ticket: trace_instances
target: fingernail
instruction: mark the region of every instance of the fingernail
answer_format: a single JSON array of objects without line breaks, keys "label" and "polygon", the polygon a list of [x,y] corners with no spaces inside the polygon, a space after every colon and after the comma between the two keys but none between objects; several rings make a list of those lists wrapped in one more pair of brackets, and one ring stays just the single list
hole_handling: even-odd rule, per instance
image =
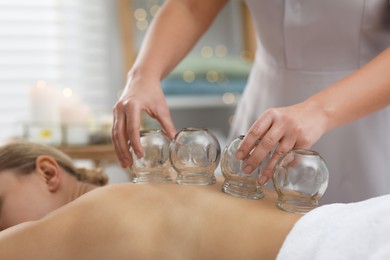
[{"label": "fingernail", "polygon": [[252,167],[249,165],[245,167],[244,170],[245,173],[250,174],[252,171]]},{"label": "fingernail", "polygon": [[237,159],[242,160],[244,157],[244,153],[241,151],[240,150],[237,154]]},{"label": "fingernail", "polygon": [[136,152],[136,154],[139,160],[140,159],[144,156],[143,155],[141,152]]},{"label": "fingernail", "polygon": [[130,164],[130,162],[126,159],[122,159],[120,162],[122,167],[125,168],[127,168]]},{"label": "fingernail", "polygon": [[267,181],[267,177],[265,176],[261,176],[258,181],[260,185],[264,185]]}]

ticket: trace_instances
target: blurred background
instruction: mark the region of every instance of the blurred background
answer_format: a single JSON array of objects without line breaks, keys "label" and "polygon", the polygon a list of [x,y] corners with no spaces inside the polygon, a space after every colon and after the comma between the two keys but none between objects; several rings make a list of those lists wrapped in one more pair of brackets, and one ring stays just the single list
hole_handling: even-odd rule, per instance
[{"label": "blurred background", "polygon": [[[52,145],[66,152],[81,165],[104,167],[113,183],[127,180],[127,172],[119,167],[110,140],[112,121],[112,109],[124,86],[127,72],[131,66],[141,45],[146,31],[164,1],[155,0],[0,0],[0,144],[12,139],[25,139]],[[177,130],[186,127],[207,127],[217,136],[223,149],[236,105],[245,86],[254,52],[254,43],[249,15],[244,4],[239,1],[230,1],[217,18],[210,29],[200,40],[191,52],[162,83],[163,89]],[[159,128],[159,124],[144,114],[142,128]]]}]

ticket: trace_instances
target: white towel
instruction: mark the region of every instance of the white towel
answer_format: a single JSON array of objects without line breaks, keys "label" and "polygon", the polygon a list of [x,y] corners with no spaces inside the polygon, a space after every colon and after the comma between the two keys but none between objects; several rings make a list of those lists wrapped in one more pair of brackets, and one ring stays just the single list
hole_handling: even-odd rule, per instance
[{"label": "white towel", "polygon": [[287,237],[278,255],[277,259],[281,260],[285,259],[294,260],[309,259],[307,260],[320,259],[390,259],[390,195],[387,195],[355,203],[343,204],[333,204],[320,207],[311,211],[301,218],[294,226]]}]

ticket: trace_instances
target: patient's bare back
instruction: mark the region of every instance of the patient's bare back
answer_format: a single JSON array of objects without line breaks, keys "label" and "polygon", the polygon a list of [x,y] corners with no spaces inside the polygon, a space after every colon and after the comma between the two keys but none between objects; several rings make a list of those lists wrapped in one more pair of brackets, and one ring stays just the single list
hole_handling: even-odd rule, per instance
[{"label": "patient's bare back", "polygon": [[266,191],[264,200],[251,200],[232,197],[220,191],[221,184],[219,180],[216,184],[208,186],[185,186],[173,184],[140,185],[130,184],[120,184],[99,188],[88,193],[71,203],[57,210],[39,221],[23,224],[0,233],[0,259],[35,258],[47,258],[80,259],[92,258],[135,259],[261,259],[274,258],[289,231],[300,216],[276,209],[274,205],[276,198],[274,193]]}]

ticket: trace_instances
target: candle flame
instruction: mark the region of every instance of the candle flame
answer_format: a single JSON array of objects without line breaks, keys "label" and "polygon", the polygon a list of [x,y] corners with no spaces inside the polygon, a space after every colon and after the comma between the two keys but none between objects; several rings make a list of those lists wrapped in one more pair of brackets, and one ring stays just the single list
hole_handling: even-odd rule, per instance
[{"label": "candle flame", "polygon": [[43,80],[38,80],[36,84],[36,85],[38,89],[42,89],[46,88],[46,82]]},{"label": "candle flame", "polygon": [[71,88],[67,87],[68,88],[64,88],[62,92],[64,96],[64,97],[69,98],[73,95],[73,92]]}]

